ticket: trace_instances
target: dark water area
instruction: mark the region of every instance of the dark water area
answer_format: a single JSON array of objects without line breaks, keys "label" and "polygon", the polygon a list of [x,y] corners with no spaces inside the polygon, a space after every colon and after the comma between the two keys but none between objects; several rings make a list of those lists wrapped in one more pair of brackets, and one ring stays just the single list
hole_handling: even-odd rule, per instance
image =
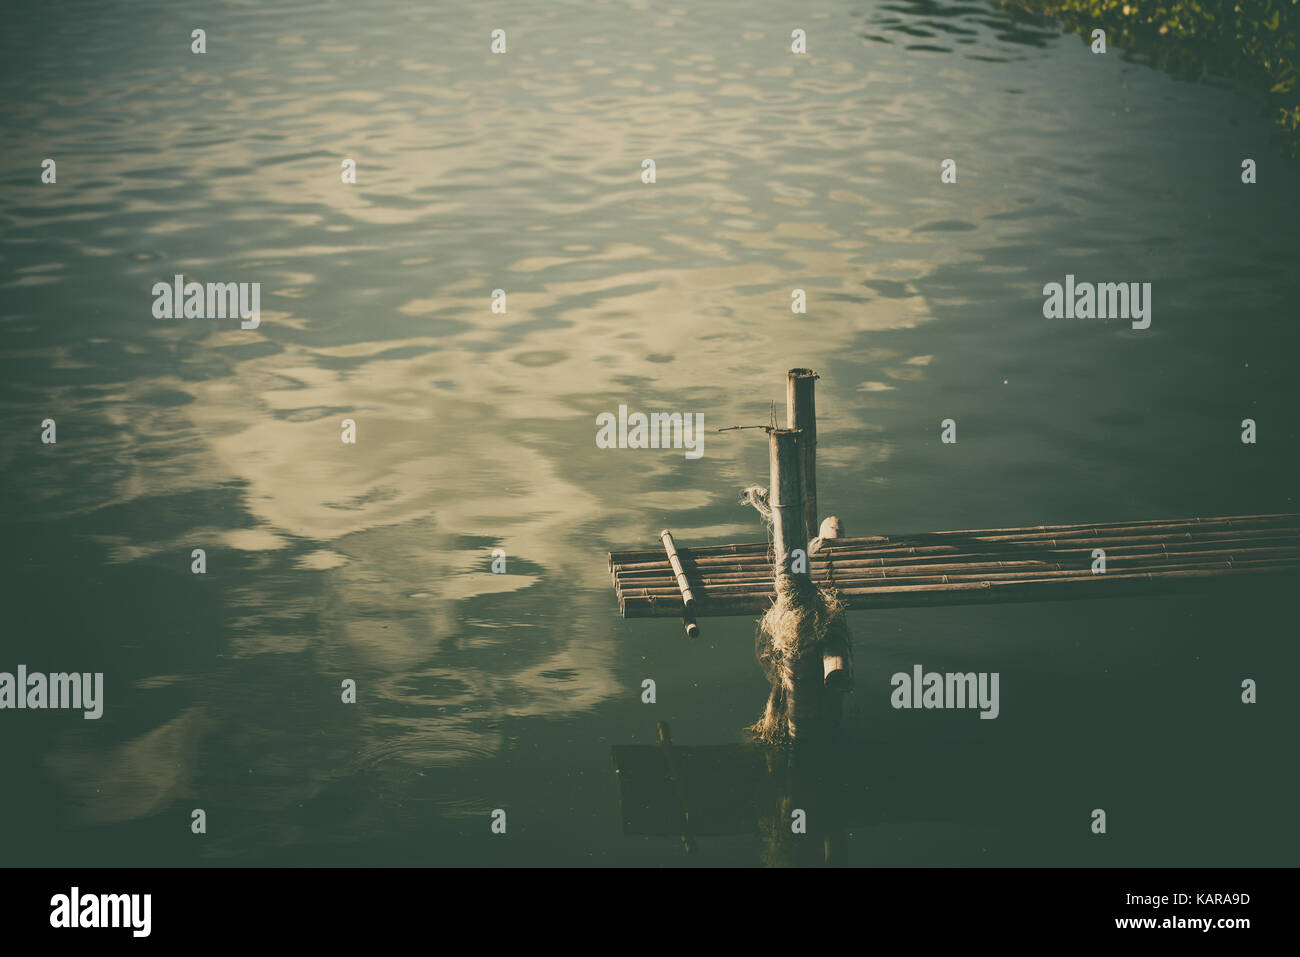
[{"label": "dark water area", "polygon": [[[857,682],[833,766],[775,772],[745,734],[767,698],[748,618],[709,619],[691,643],[675,620],[622,620],[605,564],[610,549],[653,548],[663,527],[688,544],[758,541],[764,532],[738,490],[768,480],[764,433],[713,429],[766,423],[792,365],[818,370],[819,496],[852,535],[1296,511],[1298,176],[1249,90],[1180,80],[989,3],[722,4],[166,4],[149,1],[9,9],[1,34],[0,447],[5,621],[0,670],[103,672],[104,712],[0,710],[0,840],[6,864],[366,864],[700,866],[804,863],[774,822],[806,796],[835,820],[836,858],[854,865],[1281,865],[1298,858],[1293,596],[1277,591],[851,613]],[[735,825],[686,851],[678,836],[625,834],[614,748],[656,744],[658,721],[709,782],[697,797]],[[1001,714],[893,709],[889,676],[924,668],[1000,674]],[[201,282],[261,282],[261,322],[154,319],[151,287],[180,273]],[[1043,285],[1069,276],[1095,282],[1151,282],[1151,324],[1043,318]],[[597,448],[595,418],[619,408],[704,414],[704,452]],[[1092,809],[1107,810],[1107,835],[1089,832]],[[958,443],[939,442],[943,419],[958,421]],[[807,31],[808,55],[790,53],[794,28]],[[1258,704],[1240,702],[1245,678],[1259,682]],[[207,53],[189,52],[193,28],[206,29]],[[191,574],[192,549],[206,550],[207,574]],[[339,182],[346,157],[356,159],[357,185]],[[1258,183],[1241,183],[1242,159],[1258,163]],[[44,158],[57,160],[57,183],[39,181]],[[192,809],[206,811],[207,834],[191,834]],[[956,160],[957,183],[939,182],[943,159]],[[807,314],[790,312],[794,288],[807,291]],[[1258,443],[1241,443],[1244,418],[1257,421]],[[507,811],[507,834],[491,833],[493,810]],[[44,419],[57,421],[57,444],[41,443]]]}]

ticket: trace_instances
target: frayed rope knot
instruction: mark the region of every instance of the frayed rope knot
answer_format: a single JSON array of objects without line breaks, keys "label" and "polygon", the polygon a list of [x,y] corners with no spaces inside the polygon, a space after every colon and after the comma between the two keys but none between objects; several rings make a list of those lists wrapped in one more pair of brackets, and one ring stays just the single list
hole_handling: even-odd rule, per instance
[{"label": "frayed rope knot", "polygon": [[[776,584],[776,600],[759,622],[756,650],[759,662],[767,676],[772,689],[763,716],[749,729],[766,742],[777,743],[794,737],[801,714],[799,696],[805,689],[816,698],[820,696],[823,680],[821,648],[828,635],[842,636],[847,646],[848,636],[844,605],[833,587],[820,587],[807,577],[786,575],[778,578]],[[817,706],[815,701],[803,702],[803,708],[810,710]]]},{"label": "frayed rope knot", "polygon": [[772,526],[772,510],[769,499],[769,489],[759,486],[751,486],[741,491],[740,504],[752,506],[758,511],[763,522],[768,526]]}]

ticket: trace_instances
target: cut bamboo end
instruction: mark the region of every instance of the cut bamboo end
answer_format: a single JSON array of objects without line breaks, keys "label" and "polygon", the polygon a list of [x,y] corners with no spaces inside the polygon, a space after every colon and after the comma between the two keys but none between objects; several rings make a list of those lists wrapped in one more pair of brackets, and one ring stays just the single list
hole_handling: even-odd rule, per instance
[{"label": "cut bamboo end", "polygon": [[827,689],[839,691],[850,691],[852,684],[852,679],[847,657],[840,654],[824,653],[823,660],[824,683]]}]

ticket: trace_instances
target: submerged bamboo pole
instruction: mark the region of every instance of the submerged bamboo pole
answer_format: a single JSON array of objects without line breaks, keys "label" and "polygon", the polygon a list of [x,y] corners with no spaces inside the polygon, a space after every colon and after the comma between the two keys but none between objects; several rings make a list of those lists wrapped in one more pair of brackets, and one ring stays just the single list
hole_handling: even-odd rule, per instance
[{"label": "submerged bamboo pole", "polygon": [[799,430],[801,496],[803,500],[805,539],[810,538],[819,527],[816,470],[817,425],[815,399],[815,383],[818,377],[811,369],[795,368],[787,372],[787,429]]}]

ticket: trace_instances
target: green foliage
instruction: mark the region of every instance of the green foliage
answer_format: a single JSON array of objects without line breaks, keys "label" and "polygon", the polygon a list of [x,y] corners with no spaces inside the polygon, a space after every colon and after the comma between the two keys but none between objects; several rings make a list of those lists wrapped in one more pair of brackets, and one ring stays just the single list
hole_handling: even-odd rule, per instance
[{"label": "green foliage", "polygon": [[1276,118],[1292,157],[1300,154],[1300,62],[1297,57],[1297,38],[1300,33],[1300,0],[1002,0],[1005,4],[1032,13],[1058,17],[1088,42],[1093,28],[1105,29],[1108,44],[1146,56],[1154,66],[1186,79],[1202,79],[1212,75],[1240,80],[1259,90]]}]

